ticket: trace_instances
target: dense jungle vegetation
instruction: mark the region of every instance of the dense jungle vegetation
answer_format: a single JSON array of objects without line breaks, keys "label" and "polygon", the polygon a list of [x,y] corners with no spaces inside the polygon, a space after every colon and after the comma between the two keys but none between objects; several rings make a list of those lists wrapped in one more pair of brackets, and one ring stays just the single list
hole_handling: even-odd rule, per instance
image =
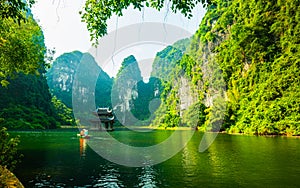
[{"label": "dense jungle vegetation", "polygon": [[296,135],[300,133],[300,102],[299,98],[300,90],[300,76],[299,72],[300,62],[300,41],[299,37],[300,31],[300,1],[282,1],[220,1],[215,5],[210,6],[207,13],[200,26],[199,30],[193,38],[191,49],[195,54],[203,52],[202,48],[198,43],[212,47],[211,51],[215,53],[215,60],[221,68],[227,89],[227,95],[228,99],[225,117],[224,127],[231,132],[239,132],[253,134],[281,134]]},{"label": "dense jungle vegetation", "polygon": [[[162,104],[156,113],[155,123],[165,127],[186,126],[197,126],[204,130],[225,130],[232,133],[265,134],[281,134],[296,135],[300,134],[299,115],[300,108],[299,95],[299,18],[299,1],[257,1],[249,0],[242,2],[238,0],[225,1],[219,0],[207,1],[205,5],[207,12],[194,36],[190,39],[173,45],[158,53],[154,65],[152,75],[165,80],[161,83],[164,89],[160,91]],[[1,24],[0,48],[1,108],[0,117],[1,125],[10,128],[55,128],[62,124],[74,124],[70,108],[70,97],[64,99],[60,96],[52,97],[45,78],[45,73],[48,67],[46,60],[46,48],[44,44],[42,31],[30,15],[30,11],[20,5],[29,15],[15,14],[10,15],[4,9],[0,12],[2,17]],[[114,1],[107,1],[107,7],[112,7],[109,11],[97,4],[87,1],[86,7],[90,6],[90,10],[82,13],[84,20],[90,24],[97,23],[97,16],[105,18],[98,26],[89,28],[95,40],[106,33],[106,21],[114,12],[121,17],[123,8],[133,5],[139,10],[144,6],[153,7],[160,10],[162,4],[129,1],[116,9]],[[213,108],[218,102],[211,102],[213,92],[212,87],[224,87],[225,91],[222,95],[226,101],[226,108],[223,116],[214,117]],[[188,80],[188,87],[192,92],[190,108],[180,108],[181,100],[180,88],[184,82],[183,78]],[[139,101],[148,101],[154,97],[145,95],[130,102],[136,106],[131,111],[142,119],[146,119],[149,115],[149,110],[139,107]],[[180,11],[188,17],[192,8],[197,5],[198,1],[189,1],[186,5],[172,0],[172,11]],[[214,78],[219,71],[209,71],[207,67],[219,67],[222,74],[213,81],[207,78]],[[217,128],[212,126],[212,122],[221,122],[222,126]],[[139,82],[138,87],[145,90],[146,85]],[[96,10],[98,11],[93,20],[89,16]],[[55,95],[59,95],[59,91],[51,88]],[[111,81],[106,90],[109,93]],[[163,59],[169,59],[169,65]],[[5,9],[7,4],[1,4]],[[65,100],[64,104],[59,100]],[[106,10],[107,15],[103,17]],[[143,109],[141,114],[139,109]]]},{"label": "dense jungle vegetation", "polygon": [[[127,106],[120,106],[120,110],[130,112],[139,120],[148,125],[148,118],[155,118],[152,124],[167,127],[186,126],[208,131],[226,131],[230,133],[241,133],[261,135],[300,135],[300,25],[300,0],[278,0],[274,1],[252,0],[243,1],[239,0],[193,0],[181,1],[171,0],[171,10],[180,12],[187,17],[192,17],[191,10],[203,2],[207,12],[195,34],[190,38],[178,42],[158,53],[154,61],[152,76],[148,84],[143,83],[134,57],[130,56],[124,60],[122,67],[114,81],[107,74],[103,73],[96,90],[104,97],[95,102],[101,106],[109,106],[114,107],[110,100],[114,83],[123,84],[123,78],[130,77],[135,88],[134,92],[125,97]],[[48,60],[47,49],[44,43],[44,37],[41,29],[33,18],[29,8],[35,0],[23,1],[4,0],[0,2],[0,143],[1,147],[0,168],[4,167],[13,170],[21,157],[16,150],[19,141],[18,137],[12,139],[5,129],[54,129],[64,125],[76,125],[72,114],[71,93],[71,81],[63,82],[69,87],[61,87],[59,82],[54,83],[55,79],[55,72],[48,71],[48,85],[45,73],[50,69]],[[113,0],[101,1],[87,0],[85,8],[81,13],[91,35],[91,39],[96,43],[98,38],[104,36],[107,32],[107,20],[114,14],[122,17],[122,10],[132,6],[140,11],[145,6],[161,10],[165,1],[140,0],[118,1]],[[72,66],[76,68],[75,64],[69,64],[68,58],[73,58],[75,63],[82,56],[82,52],[75,52],[58,58],[50,70],[57,69],[60,74],[67,77],[71,76]],[[149,105],[149,101],[160,97],[161,104],[152,117],[153,110],[144,107]],[[133,63],[135,74],[131,74],[125,67]],[[213,97],[221,87],[221,92],[217,98]],[[131,122],[125,118],[121,122]],[[56,68],[55,64],[63,64]],[[222,97],[226,103],[221,102]],[[154,95],[157,90],[159,95]],[[118,106],[120,101],[115,101]],[[184,93],[190,91],[189,95]]]},{"label": "dense jungle vegetation", "polygon": [[5,127],[9,129],[50,129],[59,127],[61,125],[69,125],[74,123],[69,109],[56,98],[51,96],[45,75],[49,65],[47,61],[47,50],[44,41],[44,37],[41,29],[32,17],[32,15],[29,10],[20,23],[9,17],[0,21],[0,66],[0,79],[1,83],[0,88],[0,117],[1,127]]},{"label": "dense jungle vegetation", "polygon": [[[300,131],[299,70],[299,18],[299,0],[258,1],[222,0],[200,1],[189,0],[184,3],[180,1],[170,1],[171,8],[174,12],[179,11],[186,16],[191,16],[191,9],[201,2],[207,10],[206,14],[201,23],[198,30],[192,38],[184,55],[179,60],[175,52],[182,49],[173,50],[169,47],[156,55],[156,62],[162,57],[171,59],[168,64],[164,62],[158,66],[152,68],[164,71],[164,77],[173,78],[169,81],[163,82],[164,88],[161,99],[163,103],[156,113],[156,119],[154,123],[165,127],[182,125],[193,126],[197,121],[197,126],[204,130],[225,130],[232,133],[263,134],[277,134],[298,135]],[[97,43],[97,39],[106,34],[107,20],[114,14],[121,16],[123,10],[130,6],[141,11],[143,7],[152,7],[158,10],[162,8],[165,1],[127,1],[119,4],[114,0],[97,3],[90,1],[86,2],[85,10],[81,12],[83,20],[87,23],[87,27],[91,34],[91,39]],[[189,86],[192,91],[193,104],[187,109],[181,109],[180,88],[184,79],[189,79]],[[224,89],[224,93],[219,94],[219,98],[224,97],[226,105],[213,100],[213,96],[218,88]],[[153,75],[159,75],[157,70]]]},{"label": "dense jungle vegetation", "polygon": [[[299,98],[300,90],[300,76],[299,72],[300,62],[300,41],[299,37],[300,31],[300,1],[243,1],[235,0],[233,1],[218,1],[208,6],[206,14],[200,25],[199,29],[191,39],[189,48],[183,57],[172,67],[174,72],[183,69],[186,77],[190,79],[190,85],[196,87],[195,93],[198,92],[198,101],[188,111],[193,112],[198,111],[199,122],[203,122],[203,116],[206,116],[203,124],[197,124],[205,130],[209,124],[210,110],[213,105],[203,105],[209,97],[207,89],[210,84],[205,77],[207,67],[216,63],[220,68],[226,89],[226,108],[221,130],[226,130],[231,133],[264,134],[300,135],[300,102]],[[180,112],[177,104],[165,101],[166,108],[173,109],[166,112],[163,116],[171,116],[178,117]],[[180,102],[180,98],[176,93],[178,85],[167,86],[164,90],[172,90],[167,98]],[[173,124],[165,124],[165,126],[176,126],[177,122]],[[173,52],[169,52],[165,55],[171,56]]]}]

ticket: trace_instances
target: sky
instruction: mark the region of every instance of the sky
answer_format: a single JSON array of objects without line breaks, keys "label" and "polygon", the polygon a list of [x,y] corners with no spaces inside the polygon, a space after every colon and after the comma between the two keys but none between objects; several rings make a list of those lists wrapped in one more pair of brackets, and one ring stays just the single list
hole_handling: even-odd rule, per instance
[{"label": "sky", "polygon": [[[64,53],[78,50],[82,52],[87,52],[91,50],[92,46],[90,39],[89,33],[86,28],[86,24],[82,22],[79,13],[85,2],[84,0],[37,0],[32,9],[32,13],[44,32],[45,39],[45,43],[48,49],[55,49],[54,59]],[[134,24],[141,23],[156,22],[174,25],[178,27],[183,28],[192,34],[194,34],[198,27],[205,13],[205,11],[200,4],[193,10],[193,17],[189,20],[179,13],[177,14],[172,13],[167,2],[160,12],[151,8],[146,8],[142,11],[134,10],[132,7],[124,11],[124,15],[118,18],[114,15],[108,22],[108,34],[121,28]],[[165,45],[151,44],[144,45],[136,45],[121,52],[114,52],[110,55],[112,63],[106,63],[106,66],[102,67],[110,76],[115,76],[122,61],[126,57],[132,54],[135,56],[139,63],[143,75],[150,73],[144,73],[150,70],[152,58],[153,59],[156,53],[166,47]]]}]

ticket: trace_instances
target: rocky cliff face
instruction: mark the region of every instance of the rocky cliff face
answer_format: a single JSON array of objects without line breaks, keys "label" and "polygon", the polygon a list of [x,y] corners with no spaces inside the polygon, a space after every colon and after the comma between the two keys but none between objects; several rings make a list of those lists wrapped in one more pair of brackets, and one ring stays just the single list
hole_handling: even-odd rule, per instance
[{"label": "rocky cliff face", "polygon": [[198,91],[192,83],[190,78],[188,75],[188,70],[185,70],[181,65],[182,59],[185,59],[185,54],[190,44],[190,39],[185,39],[177,42],[172,45],[167,47],[160,52],[158,52],[153,64],[153,70],[151,75],[155,77],[161,81],[160,94],[161,92],[161,104],[155,113],[156,117],[151,125],[158,126],[172,127],[187,123],[184,119],[185,115],[190,107],[196,103],[198,98]]},{"label": "rocky cliff face", "polygon": [[121,124],[128,126],[148,124],[149,119],[151,119],[151,107],[155,107],[149,103],[155,98],[159,98],[159,93],[158,91],[159,83],[158,79],[150,78],[148,83],[144,83],[141,74],[138,64],[134,56],[130,56],[125,58],[119,71],[114,81],[114,84],[112,90],[112,104],[116,115]]},{"label": "rocky cliff face", "polygon": [[148,125],[153,113],[152,112],[157,108],[157,104],[151,103],[152,100],[160,96],[159,92],[160,82],[154,78],[150,78],[148,83],[144,83],[136,59],[132,56],[125,58],[119,71],[115,79],[111,79],[96,63],[93,57],[89,54],[76,51],[71,53],[66,53],[56,59],[51,68],[47,73],[47,78],[50,89],[53,94],[54,95],[68,106],[73,108],[74,114],[80,118],[82,123],[89,124],[88,119],[94,118],[88,113],[92,111],[97,107],[105,107],[109,106],[113,109],[117,119],[121,124],[130,126],[135,125]]},{"label": "rocky cliff face", "polygon": [[[163,103],[157,113],[155,124],[163,126],[177,126],[181,123],[188,124],[189,119],[199,119],[198,125],[205,130],[226,130],[230,132],[253,134],[287,134],[296,135],[300,134],[299,87],[299,61],[299,38],[297,34],[299,30],[299,3],[291,0],[283,1],[250,1],[234,0],[230,1],[218,1],[207,6],[207,12],[200,25],[198,30],[192,38],[188,48],[180,60],[167,64],[160,60],[156,75],[167,73],[168,80],[163,84],[162,99]],[[188,96],[183,94],[190,90],[193,97],[198,97],[197,102],[193,104],[185,111],[190,114],[180,112],[187,106]],[[162,51],[157,57],[167,59],[172,57],[172,53],[162,56]],[[184,78],[188,80],[188,84],[181,78],[180,71],[184,71]]]},{"label": "rocky cliff face", "polygon": [[114,82],[114,84],[112,90],[112,103],[114,110],[115,113],[119,121],[124,125],[133,125],[134,123],[135,118],[130,111],[132,107],[132,102],[130,102],[138,97],[137,87],[137,83],[141,80],[142,80],[141,73],[136,60],[134,56],[130,56],[126,58],[125,58],[119,71]]},{"label": "rocky cliff face", "polygon": [[[89,100],[94,100],[96,105],[100,107],[107,106],[111,106],[111,95],[112,80],[97,64],[94,59],[90,54],[86,53],[85,54],[78,51],[75,51],[70,53],[66,53],[57,58],[54,62],[52,66],[47,73],[47,78],[48,84],[53,95],[54,95],[63,102],[69,107],[72,107],[72,92],[74,87],[74,83],[75,79],[81,80],[85,80],[85,86],[81,85],[78,89],[80,94],[77,99],[78,100],[86,101]],[[92,95],[95,99],[91,99],[83,98],[89,93],[93,93]],[[77,78],[74,77],[77,76]]]}]

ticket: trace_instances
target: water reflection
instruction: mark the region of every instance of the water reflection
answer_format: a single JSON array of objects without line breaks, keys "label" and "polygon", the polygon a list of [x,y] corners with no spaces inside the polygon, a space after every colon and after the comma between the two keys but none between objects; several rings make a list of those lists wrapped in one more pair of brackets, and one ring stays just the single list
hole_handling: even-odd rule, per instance
[{"label": "water reflection", "polygon": [[114,188],[125,187],[120,179],[119,179],[121,175],[118,168],[111,164],[107,164],[109,165],[104,165],[102,166],[103,170],[100,172],[99,177],[95,179],[93,183],[93,187],[112,187]]},{"label": "water reflection", "polygon": [[197,150],[194,148],[197,148],[197,145],[188,144],[182,151],[181,160],[182,165],[184,173],[184,181],[188,183],[191,183],[195,181],[198,177],[198,168],[202,168],[200,164],[198,164],[200,159],[196,158],[198,153],[197,154]]},{"label": "water reflection", "polygon": [[80,157],[85,158],[86,154],[86,149],[87,145],[86,140],[85,138],[81,138],[79,139],[80,145]]},{"label": "water reflection", "polygon": [[137,187],[149,188],[153,188],[158,186],[157,185],[156,179],[157,173],[153,168],[152,166],[144,166],[146,167],[142,167],[142,170],[140,175],[138,175],[138,181],[139,183]]},{"label": "water reflection", "polygon": [[[248,136],[243,136],[219,134],[214,143],[204,152],[197,151],[202,134],[196,132],[191,140],[184,149],[170,159],[160,164],[138,168],[128,167],[115,164],[108,161],[100,157],[97,153],[90,149],[90,142],[98,137],[94,136],[89,140],[80,139],[74,136],[78,132],[48,132],[44,134],[25,133],[21,134],[20,153],[24,154],[22,162],[15,171],[17,176],[26,187],[261,187],[266,184],[269,187],[300,187],[298,179],[300,172],[300,148],[299,139],[278,137],[272,138]],[[120,138],[124,140],[126,136],[140,145],[144,144],[160,142],[173,132],[165,131],[158,131],[153,134],[146,133],[138,136],[124,131],[112,132],[116,138]],[[126,158],[126,151],[121,151],[117,153]],[[180,139],[178,142],[172,143],[169,147],[180,144]],[[99,140],[110,142],[105,138],[99,137]],[[78,156],[80,147],[80,156],[85,156],[84,159]],[[157,155],[161,155],[165,152],[157,152]]]}]

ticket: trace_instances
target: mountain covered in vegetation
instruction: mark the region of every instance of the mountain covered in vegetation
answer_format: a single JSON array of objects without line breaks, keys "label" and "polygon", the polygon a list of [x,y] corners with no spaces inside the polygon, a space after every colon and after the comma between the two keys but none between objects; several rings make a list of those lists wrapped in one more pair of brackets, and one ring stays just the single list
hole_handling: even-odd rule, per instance
[{"label": "mountain covered in vegetation", "polygon": [[[65,53],[58,57],[53,63],[51,67],[47,72],[46,76],[49,87],[52,93],[68,107],[72,109],[72,94],[73,84],[75,81],[75,76],[79,76],[79,74],[85,74],[86,79],[90,78],[94,74],[90,74],[93,69],[97,77],[97,82],[96,86],[93,84],[94,88],[90,88],[95,90],[95,95],[96,105],[100,107],[111,106],[110,97],[111,99],[111,89],[113,81],[97,64],[93,57],[89,53],[84,54],[84,53],[77,51],[73,51],[75,52]],[[89,62],[83,60],[83,55],[89,58]],[[88,64],[88,66],[80,66],[80,71],[78,71],[80,64]]]},{"label": "mountain covered in vegetation", "polygon": [[150,123],[153,118],[152,107],[155,111],[156,108],[154,103],[150,103],[155,99],[159,99],[159,93],[160,81],[154,78],[150,78],[148,83],[144,83],[138,63],[134,56],[132,54],[123,60],[123,61],[115,79],[112,91],[112,104],[116,115],[121,124],[128,126],[139,125],[149,125],[149,121]]},{"label": "mountain covered in vegetation", "polygon": [[0,66],[1,64],[0,73],[0,127],[5,127],[11,129],[31,129],[35,128],[40,129],[45,129],[56,128],[63,124],[72,124],[72,118],[60,101],[52,97],[49,91],[45,75],[48,65],[46,61],[46,50],[43,33],[41,29],[33,18],[31,14],[28,13],[26,19],[20,24],[19,24],[8,18],[0,21]]},{"label": "mountain covered in vegetation", "polygon": [[[192,38],[185,53],[179,60],[173,57],[175,51],[169,47],[156,55],[158,59],[163,55],[165,59],[173,58],[172,64],[160,63],[160,73],[173,76],[171,82],[165,84],[164,91],[168,96],[162,95],[163,109],[158,111],[156,123],[166,126],[188,125],[193,126],[197,122],[198,127],[205,130],[226,130],[232,133],[263,134],[277,134],[296,135],[300,134],[300,74],[299,70],[300,64],[300,13],[300,2],[291,0],[283,1],[257,1],[251,0],[245,1],[234,0],[230,1],[214,1],[207,8],[207,12],[200,25],[198,30]],[[182,80],[188,80],[187,88],[193,99],[186,112],[186,117],[181,109],[182,99],[179,90],[182,86]],[[168,70],[161,70],[168,65]],[[179,74],[181,70],[184,74]],[[175,122],[170,124],[170,120]],[[213,97],[217,95],[217,99]]]},{"label": "mountain covered in vegetation", "polygon": [[[93,102],[94,100],[96,107],[109,107],[113,109],[117,120],[123,125],[148,125],[153,116],[152,109],[156,109],[154,103],[150,104],[153,99],[158,99],[159,97],[160,83],[158,79],[150,78],[148,83],[144,83],[138,64],[134,56],[130,56],[124,59],[116,77],[117,78],[110,78],[97,64],[92,56],[87,53],[82,53],[78,51],[76,51],[69,53],[65,53],[57,58],[46,74],[49,87],[53,95],[68,107],[73,108],[75,115],[81,119],[81,124],[88,123],[88,120],[93,118],[89,112],[94,111],[95,110]],[[72,91],[76,89],[74,93]]]}]

